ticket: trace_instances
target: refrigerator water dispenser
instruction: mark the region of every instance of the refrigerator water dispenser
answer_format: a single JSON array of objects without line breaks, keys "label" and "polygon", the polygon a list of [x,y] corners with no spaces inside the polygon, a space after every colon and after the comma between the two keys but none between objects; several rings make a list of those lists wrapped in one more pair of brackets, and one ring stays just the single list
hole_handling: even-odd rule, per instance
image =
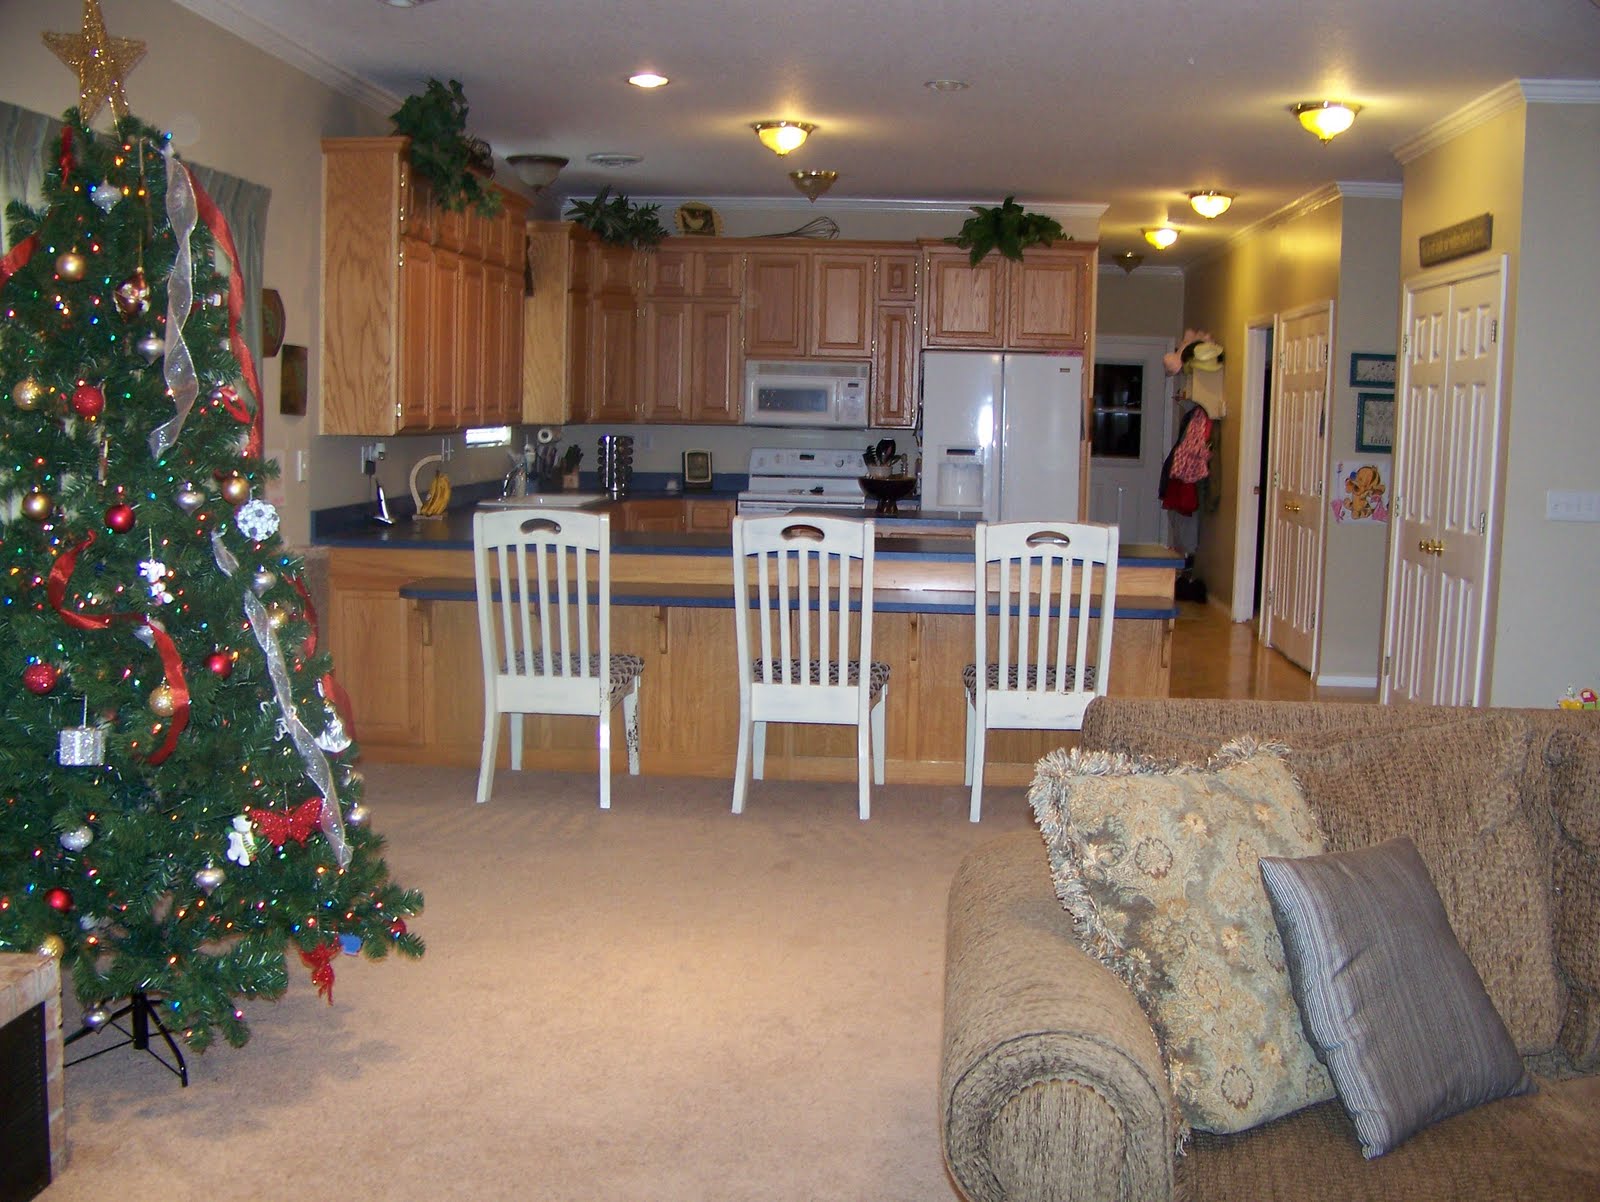
[{"label": "refrigerator water dispenser", "polygon": [[983,463],[976,448],[946,448],[944,459],[938,466],[937,504],[942,508],[965,509],[981,509],[983,505]]}]

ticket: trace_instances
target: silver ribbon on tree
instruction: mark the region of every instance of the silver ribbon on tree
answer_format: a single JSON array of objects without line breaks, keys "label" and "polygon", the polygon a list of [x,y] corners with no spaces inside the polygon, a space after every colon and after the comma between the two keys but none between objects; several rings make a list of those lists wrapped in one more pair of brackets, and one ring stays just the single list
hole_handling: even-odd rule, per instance
[{"label": "silver ribbon on tree", "polygon": [[189,314],[193,299],[191,238],[198,220],[197,203],[188,170],[169,145],[164,152],[166,171],[166,215],[177,239],[177,255],[167,283],[168,298],[165,339],[164,377],[176,407],[176,415],[150,433],[149,444],[153,457],[158,459],[173,446],[198,396],[199,384],[191,355],[182,334],[182,327]]},{"label": "silver ribbon on tree", "polygon": [[[308,775],[324,798],[319,824],[341,868],[347,866],[352,857],[345,833],[339,800],[331,769],[315,738],[300,719],[292,691],[288,666],[266,608],[252,590],[247,587],[242,590],[244,612],[254,635],[265,656],[283,726],[299,751]],[[213,531],[211,538],[214,560],[226,576],[234,577],[240,564],[223,542],[220,531]]]}]

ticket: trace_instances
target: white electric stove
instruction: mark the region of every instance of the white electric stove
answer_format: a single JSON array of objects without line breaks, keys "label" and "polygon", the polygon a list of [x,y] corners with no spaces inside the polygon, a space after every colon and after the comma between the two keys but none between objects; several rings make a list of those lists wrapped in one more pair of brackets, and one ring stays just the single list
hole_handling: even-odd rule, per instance
[{"label": "white electric stove", "polygon": [[868,503],[858,480],[865,472],[862,449],[827,449],[757,448],[750,452],[748,487],[737,496],[737,512],[748,515],[786,513],[799,508],[860,510]]}]

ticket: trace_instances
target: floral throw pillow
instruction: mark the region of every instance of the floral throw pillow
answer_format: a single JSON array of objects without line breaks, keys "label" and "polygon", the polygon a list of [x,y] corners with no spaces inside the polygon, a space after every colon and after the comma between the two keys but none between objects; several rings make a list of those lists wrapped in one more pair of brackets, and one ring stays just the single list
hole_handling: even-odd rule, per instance
[{"label": "floral throw pillow", "polygon": [[1259,876],[1261,856],[1300,857],[1322,853],[1324,845],[1316,820],[1283,759],[1284,748],[1243,739],[1225,745],[1206,765],[1173,765],[1104,752],[1057,751],[1040,761],[1028,796],[1049,851],[1056,891],[1089,951],[1127,982],[1150,1018],[1163,1050],[1177,1106],[1180,1149],[1192,1128],[1219,1133],[1238,1132],[1334,1096],[1333,1084],[1304,1035],[1272,910]]}]

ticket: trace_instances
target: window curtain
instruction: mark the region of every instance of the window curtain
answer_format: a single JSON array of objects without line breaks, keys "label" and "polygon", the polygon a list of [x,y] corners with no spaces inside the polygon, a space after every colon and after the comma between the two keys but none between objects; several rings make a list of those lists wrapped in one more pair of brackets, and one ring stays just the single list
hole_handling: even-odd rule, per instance
[{"label": "window curtain", "polygon": [[[190,163],[195,180],[209,193],[227,220],[233,236],[245,282],[242,324],[245,339],[260,376],[261,322],[261,282],[263,278],[266,225],[270,189],[216,170]],[[43,178],[58,149],[62,124],[60,120],[0,101],[0,214],[14,199],[35,207],[43,201]],[[218,267],[226,273],[231,267],[220,254]],[[8,223],[3,240],[8,250],[12,239]]]}]

